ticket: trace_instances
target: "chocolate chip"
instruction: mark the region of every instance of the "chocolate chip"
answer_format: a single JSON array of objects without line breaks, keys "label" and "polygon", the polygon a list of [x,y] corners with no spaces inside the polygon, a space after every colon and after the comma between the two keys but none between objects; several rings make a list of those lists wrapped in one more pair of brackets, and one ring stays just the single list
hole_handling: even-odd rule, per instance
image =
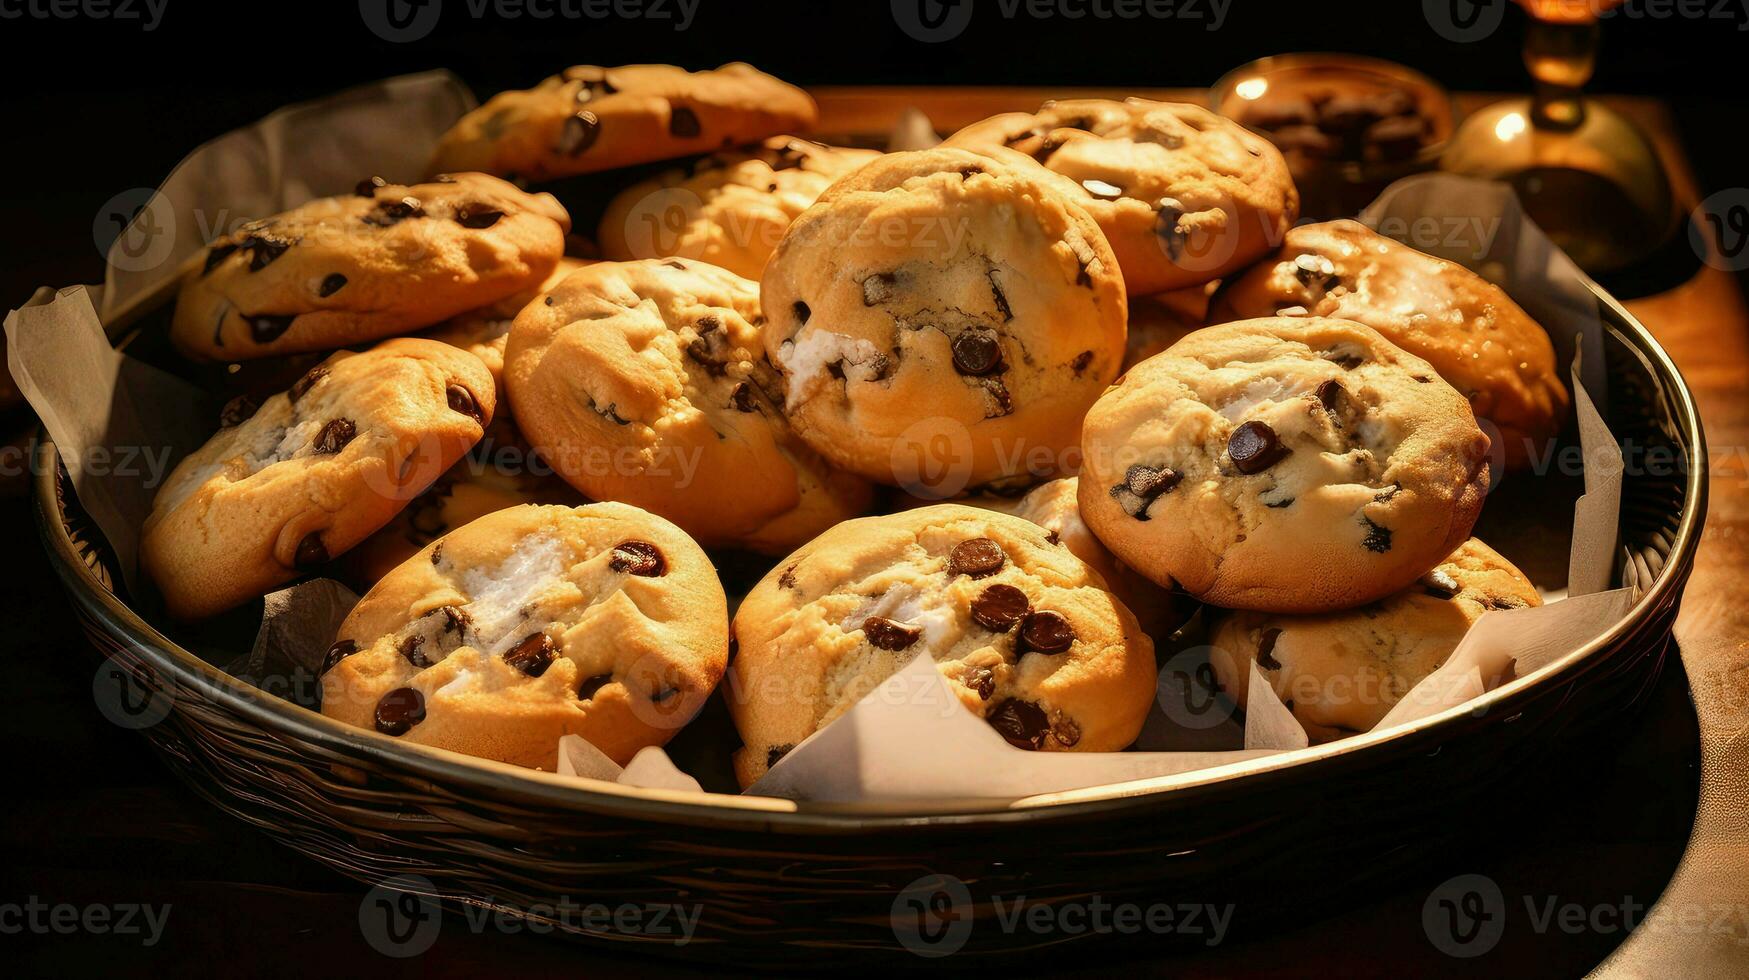
[{"label": "chocolate chip", "polygon": [[800,563],[796,563],[789,566],[780,574],[778,583],[781,588],[787,588],[792,589],[796,588],[796,581],[795,574]]},{"label": "chocolate chip", "polygon": [[306,373],[288,389],[288,400],[294,404],[300,399],[319,382],[329,374],[329,369],[323,366],[317,366]]},{"label": "chocolate chip", "polygon": [[1294,277],[1304,286],[1317,289],[1321,292],[1326,291],[1341,283],[1340,277],[1336,273],[1334,265],[1327,257],[1313,253],[1304,253],[1294,259]]},{"label": "chocolate chip", "polygon": [[1390,529],[1379,525],[1367,518],[1362,517],[1362,523],[1367,527],[1368,532],[1362,543],[1364,547],[1373,552],[1382,554],[1390,551],[1392,544],[1392,533]]},{"label": "chocolate chip", "polygon": [[1266,501],[1264,505],[1268,508],[1273,509],[1284,509],[1291,506],[1296,501],[1292,497],[1272,502]]},{"label": "chocolate chip", "polygon": [[1016,587],[1004,584],[994,584],[985,588],[971,603],[970,616],[978,624],[991,631],[1001,633],[1007,631],[1028,614],[1030,604],[1026,594]]},{"label": "chocolate chip", "polygon": [[424,669],[432,666],[432,662],[427,658],[423,652],[424,637],[416,634],[405,637],[397,648],[400,655],[410,664],[417,669]]},{"label": "chocolate chip", "polygon": [[1291,450],[1281,444],[1273,429],[1266,423],[1253,419],[1237,427],[1229,437],[1228,453],[1236,469],[1243,474],[1250,475],[1264,471],[1289,454]]},{"label": "chocolate chip", "polygon": [[331,670],[342,660],[359,652],[359,644],[355,641],[347,639],[336,641],[328,650],[319,672],[324,674]]},{"label": "chocolate chip", "polygon": [[614,424],[622,426],[629,425],[631,421],[621,416],[617,411],[617,403],[611,403],[603,409],[591,400],[590,407],[594,412]]},{"label": "chocolate chip", "polygon": [[[430,562],[434,567],[439,565],[441,561],[442,551],[442,542],[439,542],[432,550],[430,556]],[[447,527],[440,521],[440,526]]]},{"label": "chocolate chip", "polygon": [[319,531],[308,533],[300,542],[294,556],[294,564],[296,568],[305,569],[327,562],[330,557]]},{"label": "chocolate chip", "polygon": [[671,259],[662,263],[663,266],[681,271],[686,271],[688,267],[681,261],[677,259]]},{"label": "chocolate chip", "polygon": [[477,401],[470,390],[461,384],[452,382],[446,386],[446,398],[448,406],[452,411],[469,416],[479,424],[484,425],[483,414]]},{"label": "chocolate chip", "polygon": [[249,272],[259,271],[284,254],[292,245],[292,241],[281,237],[262,233],[247,235],[241,243],[241,247],[250,253]]},{"label": "chocolate chip", "polygon": [[1174,490],[1181,482],[1183,478],[1181,473],[1169,467],[1153,467],[1140,464],[1130,466],[1126,472],[1123,486],[1130,492],[1145,500],[1150,500]]},{"label": "chocolate chip", "polygon": [[1322,355],[1324,359],[1337,364],[1345,369],[1352,370],[1364,363],[1364,358],[1358,354],[1346,351],[1329,351]]},{"label": "chocolate chip", "polygon": [[258,410],[260,404],[252,397],[246,394],[234,397],[227,402],[221,411],[219,418],[219,424],[221,428],[229,428],[238,425],[252,417]]},{"label": "chocolate chip", "polygon": [[1082,734],[1078,725],[1070,719],[1065,718],[1060,720],[1052,726],[1051,734],[1057,742],[1065,747],[1071,747],[1078,743]]},{"label": "chocolate chip", "polygon": [[312,445],[313,451],[318,454],[337,454],[356,437],[356,426],[350,419],[336,418],[328,421],[319,432]]},{"label": "chocolate chip", "polygon": [[968,688],[977,692],[981,700],[989,700],[995,689],[995,681],[993,671],[988,667],[979,666],[971,669],[963,678],[963,682]]},{"label": "chocolate chip", "polygon": [[1090,363],[1093,357],[1093,350],[1086,350],[1077,355],[1070,363],[1071,370],[1077,375],[1083,372]]},{"label": "chocolate chip", "polygon": [[444,605],[429,615],[438,615],[443,616],[442,633],[455,633],[458,637],[462,635],[465,629],[472,624],[471,616],[465,609],[452,605]]},{"label": "chocolate chip", "polygon": [[1524,608],[1526,603],[1516,598],[1492,595],[1484,595],[1479,600],[1481,605],[1487,610],[1504,610]]},{"label": "chocolate chip", "polygon": [[753,387],[746,382],[739,382],[732,391],[730,400],[733,407],[738,411],[744,413],[750,413],[758,411],[758,405]]},{"label": "chocolate chip", "polygon": [[1273,651],[1282,631],[1278,628],[1266,628],[1261,633],[1256,661],[1263,670],[1278,671],[1282,668],[1282,664],[1273,657]]},{"label": "chocolate chip", "polygon": [[692,109],[682,106],[677,106],[672,109],[669,120],[669,131],[672,136],[682,139],[693,139],[699,137],[702,132],[702,126],[698,116]]},{"label": "chocolate chip", "polygon": [[591,110],[581,110],[566,119],[562,127],[557,149],[562,154],[569,156],[576,156],[589,149],[598,139],[601,127],[599,119]]},{"label": "chocolate chip", "polygon": [[1318,385],[1315,392],[1317,399],[1326,411],[1332,415],[1337,415],[1347,395],[1346,390],[1341,383],[1333,379],[1327,379]]},{"label": "chocolate chip", "polygon": [[920,628],[882,617],[868,617],[862,625],[863,631],[871,644],[880,650],[897,651],[907,649],[923,636]]},{"label": "chocolate chip", "polygon": [[953,363],[959,373],[970,376],[982,376],[995,372],[1003,366],[1004,357],[1000,341],[995,333],[983,330],[968,330],[955,337],[951,345]]},{"label": "chocolate chip", "polygon": [[413,688],[398,688],[387,693],[379,700],[374,713],[374,722],[376,730],[386,735],[397,736],[404,734],[425,719],[426,713],[424,696]]},{"label": "chocolate chip", "polygon": [[1050,726],[1044,712],[1036,703],[1010,698],[1000,703],[987,717],[987,721],[1006,740],[1017,748],[1035,750],[1041,748]]},{"label": "chocolate chip", "polygon": [[388,182],[380,176],[372,176],[358,182],[355,186],[355,195],[366,198],[374,198],[377,190],[383,187],[389,186]]},{"label": "chocolate chip", "polygon": [[590,700],[598,693],[601,688],[613,681],[613,676],[610,672],[587,677],[578,688],[578,700]]},{"label": "chocolate chip", "polygon": [[952,549],[947,565],[949,575],[965,575],[974,579],[986,577],[1000,571],[1006,561],[1006,554],[995,541],[986,537],[980,537],[961,542]]},{"label": "chocolate chip", "polygon": [[504,211],[480,205],[466,205],[456,211],[455,219],[457,223],[466,228],[478,230],[491,227],[504,217]]},{"label": "chocolate chip", "polygon": [[984,378],[979,381],[985,390],[991,397],[993,401],[992,407],[986,411],[985,418],[1001,418],[1013,413],[1014,408],[1011,395],[1003,382],[995,378]]},{"label": "chocolate chip", "polygon": [[415,197],[408,196],[395,200],[381,203],[362,219],[367,224],[380,227],[387,227],[397,224],[401,221],[425,216],[422,201]]},{"label": "chocolate chip", "polygon": [[799,323],[806,324],[810,317],[811,311],[807,303],[797,300],[792,305],[792,310]]},{"label": "chocolate chip", "polygon": [[324,298],[329,297],[349,283],[347,277],[339,273],[333,273],[323,278],[318,288],[318,296]]},{"label": "chocolate chip", "polygon": [[1041,610],[1028,613],[1022,622],[1019,634],[1019,646],[1024,650],[1048,654],[1062,653],[1070,648],[1075,638],[1075,633],[1067,619],[1055,611]]},{"label": "chocolate chip", "polygon": [[222,243],[211,247],[207,255],[202,272],[202,276],[209,274],[217,265],[237,251],[238,247],[235,243]]},{"label": "chocolate chip", "polygon": [[242,316],[249,328],[252,339],[259,344],[271,343],[288,331],[297,314],[275,315],[274,313],[255,316]]},{"label": "chocolate chip", "polygon": [[504,662],[531,677],[541,677],[555,660],[555,649],[551,640],[544,632],[536,632],[526,637],[503,655]]},{"label": "chocolate chip", "polygon": [[613,571],[643,577],[661,577],[667,572],[665,560],[657,545],[639,540],[630,540],[615,546],[611,554],[609,564]]},{"label": "chocolate chip", "polygon": [[786,744],[771,747],[767,753],[767,765],[768,769],[774,766],[786,755],[795,748],[794,744]]}]

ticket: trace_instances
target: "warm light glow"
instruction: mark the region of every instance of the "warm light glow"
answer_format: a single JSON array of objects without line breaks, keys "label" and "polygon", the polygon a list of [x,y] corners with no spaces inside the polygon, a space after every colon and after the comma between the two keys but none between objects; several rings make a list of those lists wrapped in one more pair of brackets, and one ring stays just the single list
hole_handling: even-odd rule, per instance
[{"label": "warm light glow", "polygon": [[1523,114],[1518,112],[1509,112],[1500,118],[1495,127],[1495,135],[1500,142],[1509,142],[1524,132],[1527,128],[1527,121]]},{"label": "warm light glow", "polygon": [[1245,100],[1256,100],[1265,94],[1268,89],[1268,81],[1260,76],[1243,80],[1236,85],[1234,90],[1236,95]]}]

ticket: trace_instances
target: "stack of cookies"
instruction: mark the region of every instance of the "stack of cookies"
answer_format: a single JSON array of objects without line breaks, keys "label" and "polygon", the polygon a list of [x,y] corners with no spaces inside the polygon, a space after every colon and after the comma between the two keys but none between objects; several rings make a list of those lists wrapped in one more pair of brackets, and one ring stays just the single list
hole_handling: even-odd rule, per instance
[{"label": "stack of cookies", "polygon": [[[1295,692],[1383,678],[1391,690],[1426,676],[1484,610],[1537,603],[1531,583],[1469,533],[1487,493],[1490,466],[1517,465],[1559,429],[1567,401],[1543,330],[1482,279],[1345,223],[1293,229],[1298,195],[1271,143],[1198,107],[1143,101],[1063,101],[973,124],[933,150],[884,154],[805,140],[816,111],[806,93],[740,63],[698,73],[668,66],[576,67],[469,112],[439,143],[426,183],[361,182],[355,191],[248,224],[212,243],[185,273],[171,338],[190,359],[295,366],[280,391],[246,391],[227,405],[212,440],[181,463],[159,492],[141,553],[170,615],[188,621],[219,614],[307,574],[344,577],[365,590],[323,663],[323,713],[397,739],[550,770],[560,736],[579,734],[620,764],[687,725],[724,677],[744,786],[919,654],[931,656],[959,700],[1012,746],[1041,751],[1119,751],[1133,743],[1155,699],[1156,648],[1199,602],[1216,608],[1214,669],[1242,706],[1252,662],[1320,738],[1368,728],[1390,707]],[[626,175],[589,244],[542,182],[674,159],[673,170]],[[767,571],[733,617],[712,555],[761,556]]]}]

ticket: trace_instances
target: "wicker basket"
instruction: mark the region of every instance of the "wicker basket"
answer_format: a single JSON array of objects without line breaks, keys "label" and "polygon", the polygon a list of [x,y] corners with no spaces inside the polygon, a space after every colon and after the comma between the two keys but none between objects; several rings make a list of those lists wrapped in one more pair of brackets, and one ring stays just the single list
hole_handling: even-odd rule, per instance
[{"label": "wicker basket", "polygon": [[[1462,816],[1503,786],[1529,785],[1540,769],[1642,698],[1664,661],[1683,583],[1689,573],[1705,507],[1704,446],[1695,408],[1673,364],[1644,328],[1600,291],[1611,394],[1603,411],[1620,439],[1674,449],[1687,465],[1665,475],[1629,472],[1623,491],[1620,581],[1643,590],[1630,616],[1588,647],[1465,706],[1407,727],[1180,777],[1063,794],[1058,803],[1020,811],[976,807],[924,814],[808,807],[770,800],[699,797],[569,781],[396,742],[273,698],[219,671],[166,638],[116,596],[113,560],[69,492],[52,442],[39,446],[37,487],[41,534],[93,645],[161,699],[169,714],[143,731],[167,764],[210,802],[324,864],[373,885],[404,875],[419,876],[440,899],[525,916],[561,901],[702,906],[692,942],[683,945],[535,912],[560,933],[597,942],[645,943],[651,951],[773,965],[830,954],[915,959],[895,927],[895,901],[917,880],[936,873],[961,879],[970,898],[960,911],[978,927],[999,915],[991,897],[1025,894],[1031,903],[1099,897],[1106,902],[1237,903],[1254,919],[1259,909],[1317,908],[1328,896],[1388,874],[1425,853],[1431,823]],[[965,930],[954,966],[971,957],[1099,938],[992,927]]]}]

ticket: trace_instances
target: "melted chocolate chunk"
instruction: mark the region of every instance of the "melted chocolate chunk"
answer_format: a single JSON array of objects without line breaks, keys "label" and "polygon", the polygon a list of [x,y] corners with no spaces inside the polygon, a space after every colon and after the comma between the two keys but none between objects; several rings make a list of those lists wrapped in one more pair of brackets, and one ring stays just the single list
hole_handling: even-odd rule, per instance
[{"label": "melted chocolate chunk", "polygon": [[1078,375],[1083,372],[1090,363],[1093,357],[1093,351],[1087,350],[1077,355],[1070,363],[1071,370]]},{"label": "melted chocolate chunk", "polygon": [[994,584],[985,588],[971,603],[970,615],[974,622],[993,632],[1004,633],[1025,617],[1030,609],[1030,604],[1026,594],[1016,587],[1004,584]]},{"label": "melted chocolate chunk", "polygon": [[1261,668],[1270,671],[1279,671],[1283,665],[1273,657],[1273,651],[1282,631],[1278,628],[1265,628],[1260,635],[1259,645],[1256,659]]},{"label": "melted chocolate chunk", "polygon": [[578,691],[579,700],[590,700],[605,686],[613,681],[613,675],[609,672],[588,677],[580,685]]},{"label": "melted chocolate chunk", "polygon": [[1020,646],[1023,650],[1049,654],[1062,653],[1070,648],[1075,638],[1075,633],[1067,619],[1055,611],[1041,610],[1027,614],[1021,625],[1019,634]]},{"label": "melted chocolate chunk", "polygon": [[389,186],[388,182],[380,176],[371,176],[358,182],[355,186],[355,195],[366,198],[374,198],[377,190],[383,187]]},{"label": "melted chocolate chunk", "polygon": [[681,139],[691,139],[698,138],[702,132],[702,126],[698,116],[691,108],[680,106],[672,107],[669,122],[669,131],[672,136]]},{"label": "melted chocolate chunk", "polygon": [[796,563],[789,566],[780,574],[778,583],[781,588],[795,589],[797,585],[795,575],[800,563]]},{"label": "melted chocolate chunk", "polygon": [[319,673],[324,674],[331,670],[342,660],[359,652],[360,648],[358,642],[348,639],[336,641],[327,651]]},{"label": "melted chocolate chunk", "polygon": [[1036,750],[1042,747],[1050,726],[1045,713],[1036,703],[1010,698],[997,705],[987,717],[987,721],[1008,742],[1019,749]]},{"label": "melted chocolate chunk", "polygon": [[752,413],[760,410],[758,405],[753,387],[748,382],[738,382],[731,393],[731,405],[738,411],[744,413]]},{"label": "melted chocolate chunk", "polygon": [[348,279],[344,274],[334,273],[323,278],[318,288],[318,295],[323,298],[329,297],[348,284]]},{"label": "melted chocolate chunk", "polygon": [[1333,416],[1338,414],[1343,402],[1347,397],[1346,389],[1337,380],[1329,379],[1320,383],[1317,387],[1315,393],[1318,400],[1325,410]]},{"label": "melted chocolate chunk", "polygon": [[663,554],[655,544],[639,540],[630,540],[615,546],[611,554],[609,564],[611,571],[642,577],[660,577],[666,574],[667,567]]},{"label": "melted chocolate chunk", "polygon": [[995,689],[995,680],[993,672],[990,668],[981,666],[969,669],[962,679],[966,687],[978,693],[981,700],[989,700]]},{"label": "melted chocolate chunk", "polygon": [[253,272],[261,270],[285,253],[295,243],[291,240],[264,233],[246,235],[240,247],[250,253],[249,271]]},{"label": "melted chocolate chunk", "polygon": [[504,217],[504,211],[482,205],[465,205],[455,213],[455,220],[463,227],[477,230],[491,227]]},{"label": "melted chocolate chunk", "polygon": [[259,410],[259,403],[252,397],[246,394],[237,396],[228,401],[221,411],[219,418],[219,424],[221,428],[229,428],[238,425],[252,417]]},{"label": "melted chocolate chunk", "polygon": [[217,265],[237,251],[238,247],[235,243],[222,243],[212,246],[209,250],[203,266],[202,276],[209,274]]},{"label": "melted chocolate chunk", "polygon": [[389,692],[382,697],[375,708],[374,721],[376,730],[390,736],[402,735],[424,720],[426,716],[424,696],[417,690],[410,688],[399,688]]},{"label": "melted chocolate chunk", "polygon": [[541,677],[554,661],[556,652],[550,637],[543,632],[536,632],[526,637],[503,655],[504,662],[531,677]]},{"label": "melted chocolate chunk", "polygon": [[276,315],[271,313],[263,315],[242,317],[249,328],[251,337],[257,345],[271,343],[288,331],[297,314]]},{"label": "melted chocolate chunk", "polygon": [[1152,467],[1140,464],[1130,466],[1126,472],[1123,487],[1136,496],[1149,501],[1174,490],[1182,481],[1183,475],[1169,467]]},{"label": "melted chocolate chunk", "polygon": [[397,648],[400,655],[410,664],[417,669],[423,669],[431,667],[434,663],[426,657],[423,651],[424,637],[416,634],[408,636],[401,641]]},{"label": "melted chocolate chunk", "polygon": [[599,119],[591,110],[580,110],[565,120],[557,147],[559,153],[569,156],[576,156],[589,149],[598,139],[601,127]]},{"label": "melted chocolate chunk", "polygon": [[1330,351],[1323,355],[1324,359],[1337,364],[1345,369],[1352,370],[1359,367],[1366,360],[1356,353],[1343,351]]},{"label": "melted chocolate chunk", "polygon": [[320,431],[313,442],[313,451],[318,454],[337,454],[357,436],[356,425],[348,418],[335,418],[327,422]]},{"label": "melted chocolate chunk", "polygon": [[795,748],[794,744],[785,744],[774,746],[768,749],[767,758],[767,765],[768,769],[774,766],[786,755]]},{"label": "melted chocolate chunk", "polygon": [[1237,427],[1229,437],[1228,452],[1235,468],[1242,474],[1251,475],[1264,471],[1288,455],[1290,450],[1282,445],[1273,429],[1266,423],[1253,419]]},{"label": "melted chocolate chunk", "polygon": [[951,345],[953,363],[959,374],[971,376],[983,376],[997,371],[1004,366],[1004,357],[999,338],[993,332],[975,329],[963,332],[954,338]]},{"label": "melted chocolate chunk", "polygon": [[1392,534],[1391,530],[1375,523],[1369,519],[1362,517],[1362,521],[1369,531],[1362,542],[1364,547],[1373,552],[1382,554],[1390,551],[1392,544]]},{"label": "melted chocolate chunk", "polygon": [[287,390],[288,400],[294,404],[318,383],[329,374],[329,369],[323,366],[317,366],[305,374]]},{"label": "melted chocolate chunk", "polygon": [[380,203],[370,212],[364,216],[363,221],[367,224],[379,227],[389,227],[405,220],[424,216],[424,209],[421,201],[417,197],[408,196],[399,199]]},{"label": "melted chocolate chunk", "polygon": [[881,617],[868,617],[862,625],[863,631],[871,644],[877,648],[890,651],[898,651],[907,649],[923,636],[920,628]]},{"label": "melted chocolate chunk", "polygon": [[1065,718],[1059,720],[1052,728],[1051,733],[1057,742],[1066,747],[1071,747],[1078,743],[1082,734],[1078,725],[1070,719]]},{"label": "melted chocolate chunk", "polygon": [[452,411],[471,417],[479,424],[484,425],[483,413],[471,391],[462,385],[452,382],[446,386],[446,398],[448,406]]},{"label": "melted chocolate chunk", "polygon": [[294,554],[294,566],[299,569],[306,569],[326,562],[330,559],[327,549],[319,531],[308,533],[300,542]]},{"label": "melted chocolate chunk", "polygon": [[952,549],[947,565],[949,575],[965,575],[974,579],[983,578],[1000,571],[1006,562],[1006,556],[1001,547],[992,539],[981,537],[961,542]]}]

